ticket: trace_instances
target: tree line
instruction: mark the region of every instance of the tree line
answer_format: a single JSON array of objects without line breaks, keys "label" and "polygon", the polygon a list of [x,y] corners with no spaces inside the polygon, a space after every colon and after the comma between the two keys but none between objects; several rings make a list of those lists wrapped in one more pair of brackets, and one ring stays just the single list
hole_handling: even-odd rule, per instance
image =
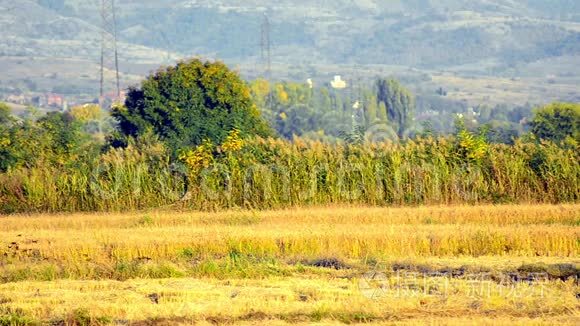
[{"label": "tree line", "polygon": [[[497,147],[489,142],[493,129],[488,125],[471,126],[469,117],[456,116],[452,135],[442,135],[426,126],[418,130],[414,117],[417,99],[395,79],[379,79],[372,88],[362,89],[354,102],[335,89],[288,82],[271,84],[261,79],[248,84],[222,63],[194,59],[154,72],[137,87],[130,88],[125,103],[114,105],[109,113],[94,105],[75,107],[66,112],[53,112],[33,118],[17,119],[6,105],[0,105],[0,201],[3,211],[58,210],[65,206],[68,210],[90,210],[153,207],[162,203],[153,199],[163,189],[173,193],[190,193],[205,182],[200,171],[224,168],[216,184],[251,188],[267,181],[256,181],[248,186],[247,174],[253,164],[270,166],[277,161],[275,169],[307,169],[300,174],[322,169],[314,178],[320,182],[336,171],[328,170],[322,152],[332,156],[336,168],[354,160],[353,152],[369,160],[386,155],[379,165],[365,165],[364,173],[381,175],[381,171],[402,159],[412,162],[415,154],[428,159],[438,172],[447,171],[449,180],[479,170],[487,188],[502,168],[508,173],[513,161],[525,165],[517,167],[538,186],[523,188],[533,192],[556,183],[564,193],[552,193],[547,198],[572,202],[578,199],[578,192],[570,187],[580,175],[577,164],[580,140],[580,104],[556,103],[537,109],[527,124],[528,132],[522,137],[512,137],[513,147]],[[145,186],[133,195],[149,193],[151,202],[125,196],[132,204],[118,202],[99,205],[99,194],[119,192],[127,184]],[[415,184],[418,179],[390,174],[379,182],[392,188],[392,182]],[[498,186],[497,192],[481,194],[481,198],[491,200],[506,190]],[[348,170],[349,182],[358,182],[361,171]],[[297,191],[312,181],[294,180]],[[439,151],[439,161],[432,161],[433,151]],[[245,197],[241,195],[234,205],[243,205]],[[306,165],[299,162],[309,158],[318,157]],[[504,162],[497,161],[499,156],[511,158]],[[239,161],[237,154],[247,157],[247,161]],[[300,147],[312,154],[303,156]],[[408,157],[400,153],[413,149]],[[509,200],[519,200],[514,192]],[[413,175],[419,171],[404,170]],[[66,197],[73,207],[65,205]],[[301,147],[300,141],[310,145]],[[204,203],[212,201],[204,197]]]}]

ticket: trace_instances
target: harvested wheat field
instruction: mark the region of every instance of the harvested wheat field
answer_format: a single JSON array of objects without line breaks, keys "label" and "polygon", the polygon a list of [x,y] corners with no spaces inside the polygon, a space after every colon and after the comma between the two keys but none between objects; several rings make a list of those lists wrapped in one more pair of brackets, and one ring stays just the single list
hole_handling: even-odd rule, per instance
[{"label": "harvested wheat field", "polygon": [[580,205],[444,206],[407,208],[323,207],[271,211],[181,212],[156,211],[118,214],[30,215],[0,217],[0,325],[49,324],[67,325],[240,324],[340,324],[344,323],[415,324],[524,324],[540,325],[563,324],[576,325],[580,323],[580,287],[578,283],[580,260]]}]

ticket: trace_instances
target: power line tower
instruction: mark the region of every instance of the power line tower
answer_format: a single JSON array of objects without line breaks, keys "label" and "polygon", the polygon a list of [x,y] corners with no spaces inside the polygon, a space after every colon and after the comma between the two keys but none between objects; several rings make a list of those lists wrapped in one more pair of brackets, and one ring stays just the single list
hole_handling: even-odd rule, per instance
[{"label": "power line tower", "polygon": [[101,47],[100,70],[100,100],[102,102],[106,93],[107,81],[106,70],[113,70],[115,74],[115,90],[117,98],[120,97],[119,65],[118,62],[117,35],[116,17],[115,0],[101,0],[101,18],[102,22],[101,31]]},{"label": "power line tower", "polygon": [[263,20],[261,27],[261,59],[265,67],[265,77],[269,82],[271,78],[271,51],[270,22],[268,17],[265,12]]},{"label": "power line tower", "polygon": [[270,21],[266,13],[264,13],[264,17],[261,26],[261,60],[264,65],[265,69],[265,75],[264,77],[268,82],[270,89],[267,96],[267,105],[270,109],[273,103],[272,99],[273,95],[272,79],[271,62],[271,37],[270,32],[271,30]]}]

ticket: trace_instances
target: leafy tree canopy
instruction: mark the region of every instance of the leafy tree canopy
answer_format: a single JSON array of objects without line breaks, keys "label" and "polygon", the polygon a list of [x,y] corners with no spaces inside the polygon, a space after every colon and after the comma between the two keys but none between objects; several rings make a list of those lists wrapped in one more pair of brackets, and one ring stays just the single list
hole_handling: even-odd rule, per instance
[{"label": "leafy tree canopy", "polygon": [[112,114],[118,121],[118,132],[112,136],[111,143],[115,147],[127,145],[127,137],[135,137],[143,135],[151,130],[174,151],[183,148],[200,145],[207,139],[215,143],[221,143],[232,129],[237,129],[244,135],[258,135],[265,136],[270,134],[270,129],[261,117],[259,111],[252,101],[249,88],[240,78],[238,74],[228,69],[226,65],[220,62],[202,62],[198,58],[178,63],[175,67],[162,68],[142,82],[141,87],[130,89],[124,106],[114,108]]},{"label": "leafy tree canopy", "polygon": [[530,124],[532,133],[537,137],[541,139],[545,139],[557,142],[561,142],[570,139],[580,144],[580,104],[568,103],[554,103],[538,109],[537,109]]},{"label": "leafy tree canopy", "polygon": [[100,147],[90,142],[87,134],[82,133],[79,122],[75,120],[69,113],[50,112],[36,120],[26,119],[20,122],[4,126],[0,125],[0,173],[12,168],[37,166],[35,165],[45,163],[57,166],[75,166],[87,161],[87,157],[93,157]]},{"label": "leafy tree canopy", "polygon": [[377,90],[377,99],[379,102],[379,112],[377,116],[381,119],[387,118],[389,122],[393,123],[396,127],[399,138],[404,138],[406,131],[412,126],[412,118],[415,107],[415,99],[411,92],[405,88],[395,79],[379,79],[376,84]]}]

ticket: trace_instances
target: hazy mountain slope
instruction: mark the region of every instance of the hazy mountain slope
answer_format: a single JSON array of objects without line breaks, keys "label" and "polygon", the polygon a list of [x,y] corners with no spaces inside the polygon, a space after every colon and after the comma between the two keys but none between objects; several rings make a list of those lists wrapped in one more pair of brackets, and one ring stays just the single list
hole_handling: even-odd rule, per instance
[{"label": "hazy mountain slope", "polygon": [[[99,14],[95,0],[78,2],[86,6],[73,7],[48,5],[54,0],[21,0],[17,2],[9,0],[0,0],[0,54],[4,56],[68,57],[87,59],[93,60],[99,56],[100,40]],[[121,37],[119,46],[123,49],[122,56],[129,60],[149,62],[157,62],[165,55],[165,51],[148,48],[127,38]]]},{"label": "hazy mountain slope", "polygon": [[[492,58],[507,66],[554,56],[578,54],[577,47],[568,45],[580,35],[580,24],[573,21],[580,12],[576,1],[556,0],[549,7],[538,1],[431,1],[423,0],[401,1],[339,1],[277,1],[261,1],[166,1],[166,6],[137,11],[127,15],[121,25],[123,29],[121,34],[129,41],[154,47],[162,47],[182,53],[209,53],[226,58],[248,59],[259,54],[260,30],[263,12],[269,12],[272,28],[272,40],[278,60],[284,62],[302,62],[310,60],[293,54],[312,52],[314,62],[402,64],[429,67],[453,66]],[[551,16],[564,11],[572,21],[551,19]]]},{"label": "hazy mountain slope", "polygon": [[[579,54],[576,43],[580,34],[580,6],[578,1],[562,0],[541,1],[537,0],[483,0],[479,1],[431,0],[384,1],[380,0],[314,0],[310,1],[298,0],[181,0],[147,1],[126,0],[117,2],[120,40],[126,43],[161,49],[186,55],[200,54],[239,60],[254,60],[259,53],[260,31],[264,12],[268,12],[272,26],[272,41],[277,60],[283,62],[363,63],[396,64],[426,67],[442,67],[466,64],[492,58],[500,65],[508,66],[555,56]],[[24,0],[19,9],[0,14],[4,32],[2,38],[22,38],[30,40],[83,40],[98,41],[98,0]]]},{"label": "hazy mountain slope", "polygon": [[[346,74],[346,67],[356,67],[360,74],[377,73],[376,66],[393,67],[386,73],[393,73],[407,67],[418,68],[419,79],[426,80],[421,74],[433,76],[437,71],[446,71],[467,76],[482,74],[512,79],[526,76],[553,83],[538,89],[540,97],[556,89],[568,89],[554,84],[553,76],[564,76],[557,81],[573,86],[580,73],[580,0],[333,0],[117,0],[117,14],[121,67],[127,80],[133,80],[156,64],[172,62],[175,58],[198,55],[222,59],[230,64],[242,66],[245,73],[253,77],[263,71],[259,66],[261,26],[266,12],[270,21],[275,75],[300,79],[317,71],[329,75],[337,72],[337,65]],[[73,58],[96,65],[100,52],[100,0],[0,0],[0,57]],[[455,93],[459,99],[475,99],[476,93],[467,90]],[[11,78],[4,83],[12,85],[22,69],[12,69]],[[28,62],[33,70],[26,77],[36,80],[33,62]],[[575,92],[565,91],[565,95],[556,98],[568,98],[576,96]],[[94,71],[82,71],[91,78],[94,85]],[[523,94],[517,94],[518,102],[526,101]],[[438,78],[436,83],[445,85],[446,81]],[[60,82],[45,80],[41,85]],[[144,69],[138,64],[149,64]],[[45,64],[50,61],[36,60]]]}]

